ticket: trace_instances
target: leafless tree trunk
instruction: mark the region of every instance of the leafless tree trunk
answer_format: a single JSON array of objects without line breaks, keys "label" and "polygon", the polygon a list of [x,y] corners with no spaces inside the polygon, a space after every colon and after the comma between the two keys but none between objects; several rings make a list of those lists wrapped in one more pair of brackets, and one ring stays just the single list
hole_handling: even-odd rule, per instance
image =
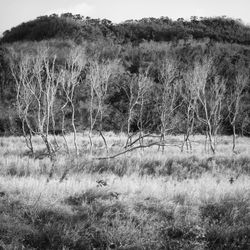
[{"label": "leafless tree trunk", "polygon": [[[71,125],[73,129],[74,139],[74,144],[76,156],[80,155],[79,154],[79,150],[77,144],[77,138],[75,122],[75,112],[74,97],[75,89],[79,84],[81,80],[80,78],[82,70],[83,70],[86,62],[85,59],[83,48],[79,46],[71,50],[67,59],[66,58],[65,68],[61,70],[62,74],[62,88],[66,97],[66,101],[62,108],[63,118],[63,129],[64,130],[64,124],[65,114],[64,109],[68,106],[66,105],[70,104],[71,110]],[[64,140],[65,140],[65,136],[64,136]]]},{"label": "leafless tree trunk", "polygon": [[138,78],[139,92],[138,90],[139,101],[138,99],[139,109],[139,116],[138,120],[137,125],[139,129],[139,142],[141,146],[143,143],[143,132],[144,128],[143,123],[143,116],[146,100],[148,97],[149,92],[152,85],[152,83],[149,77],[148,76],[148,69],[144,74],[140,74]]},{"label": "leafless tree trunk", "polygon": [[185,144],[186,146],[187,151],[192,151],[192,145],[190,140],[190,136],[193,132],[194,123],[195,119],[195,113],[197,106],[197,96],[195,88],[195,85],[193,84],[194,74],[193,76],[194,71],[189,69],[184,75],[183,78],[183,83],[180,87],[180,92],[183,99],[183,105],[185,112],[185,124],[186,122],[184,137],[183,143],[181,148],[181,152],[183,152],[184,148]]},{"label": "leafless tree trunk", "polygon": [[151,81],[147,75],[147,71],[143,73],[141,73],[137,76],[133,75],[129,81],[122,86],[121,86],[126,94],[127,97],[129,101],[128,106],[127,128],[127,139],[125,147],[126,148],[130,146],[135,143],[132,140],[134,133],[131,132],[131,126],[133,121],[137,118],[137,125],[139,129],[139,137],[137,141],[141,144],[143,143],[143,116],[145,100],[146,96],[148,93],[151,85]]},{"label": "leafless tree trunk", "polygon": [[[100,63],[98,59],[94,59],[89,61],[89,69],[87,77],[87,80],[90,87],[90,131],[89,135],[90,143],[90,152],[92,156],[93,151],[93,147],[92,136],[93,130],[98,118],[99,118],[99,133],[104,142],[107,154],[108,152],[108,148],[106,140],[102,132],[103,128],[103,121],[105,104],[105,100],[107,96],[107,93],[110,79],[112,75],[116,74],[119,64],[119,60],[106,60],[101,62]],[[95,107],[95,103],[96,105],[98,107]]]},{"label": "leafless tree trunk", "polygon": [[236,142],[236,125],[240,110],[240,106],[242,99],[244,95],[244,90],[246,87],[249,81],[249,72],[244,68],[239,65],[238,66],[234,83],[227,99],[228,115],[233,131],[232,151],[235,152]]},{"label": "leafless tree trunk", "polygon": [[[65,110],[69,103],[71,111],[71,125],[73,130],[75,155],[76,156],[77,164],[78,166],[78,161],[79,151],[77,143],[77,133],[75,123],[75,107],[74,100],[75,90],[77,86],[81,83],[81,73],[84,68],[86,63],[84,51],[83,47],[78,46],[71,49],[67,58],[66,59],[65,66],[62,70],[62,89],[66,99],[64,104],[61,108],[62,116],[62,134],[66,147],[67,152],[70,157],[71,155],[70,150],[65,134]],[[62,175],[59,182],[61,182],[65,179],[70,169],[74,167],[74,164],[69,164],[64,170]]]},{"label": "leafless tree trunk", "polygon": [[173,117],[175,112],[179,106],[176,101],[177,101],[178,88],[178,84],[177,80],[179,76],[178,70],[178,66],[176,61],[172,59],[167,59],[162,66],[160,73],[161,75],[162,90],[162,94],[160,102],[158,105],[158,110],[160,117],[160,139],[163,145],[162,148],[162,153],[164,150],[164,145],[166,133],[167,132],[171,131],[175,125]]},{"label": "leafless tree trunk", "polygon": [[209,146],[213,154],[216,152],[216,138],[219,127],[220,126],[221,118],[222,102],[224,98],[225,90],[225,82],[226,82],[224,78],[218,76],[214,76],[208,81],[209,76],[212,72],[213,60],[210,56],[206,58],[204,58],[202,62],[195,62],[194,68],[193,83],[195,87],[196,91],[197,99],[200,105],[196,109],[196,113],[198,120],[206,126],[207,137],[209,142]]},{"label": "leafless tree trunk", "polygon": [[[52,176],[54,169],[56,159],[55,154],[57,150],[49,140],[49,129],[53,112],[54,112],[53,107],[57,90],[60,82],[61,82],[61,74],[57,71],[55,66],[56,60],[56,56],[50,57],[49,52],[49,47],[42,45],[37,48],[36,54],[23,54],[19,59],[13,51],[12,56],[11,71],[16,83],[17,91],[17,106],[19,113],[19,115],[26,124],[29,130],[30,135],[35,134],[41,137],[45,145],[52,164],[49,178]],[[35,121],[35,128],[32,124],[32,121]]]}]

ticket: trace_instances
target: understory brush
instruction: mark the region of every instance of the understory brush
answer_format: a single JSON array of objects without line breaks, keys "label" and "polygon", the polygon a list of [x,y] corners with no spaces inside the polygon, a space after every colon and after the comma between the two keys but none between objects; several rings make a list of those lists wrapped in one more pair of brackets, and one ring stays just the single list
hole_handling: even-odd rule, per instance
[{"label": "understory brush", "polygon": [[207,201],[199,206],[192,204],[183,204],[150,198],[133,200],[129,196],[125,199],[118,199],[103,191],[90,189],[81,195],[70,196],[61,202],[64,208],[58,209],[46,207],[35,207],[29,206],[16,202],[1,198],[0,216],[1,220],[0,231],[0,246],[7,249],[15,246],[27,249],[121,249],[235,249],[249,249],[250,243],[249,234],[250,230],[249,225],[250,220],[249,213],[249,200],[239,200],[234,197],[228,197],[212,203]]}]

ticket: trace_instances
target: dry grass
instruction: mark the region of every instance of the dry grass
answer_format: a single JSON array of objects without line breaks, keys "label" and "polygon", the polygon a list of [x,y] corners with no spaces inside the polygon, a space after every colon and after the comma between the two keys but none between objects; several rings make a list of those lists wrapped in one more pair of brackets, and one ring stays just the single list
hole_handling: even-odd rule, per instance
[{"label": "dry grass", "polygon": [[[219,137],[218,151],[215,156],[204,153],[203,136],[196,136],[191,139],[195,141],[192,153],[181,153],[178,147],[167,147],[164,153],[158,151],[157,147],[134,151],[111,160],[93,160],[88,153],[89,142],[86,136],[78,136],[78,145],[81,150],[79,159],[67,156],[63,151],[63,147],[58,155],[54,177],[47,183],[47,178],[51,165],[47,158],[37,159],[27,156],[27,151],[23,138],[16,137],[0,138],[0,221],[0,245],[5,249],[23,248],[30,249],[175,249],[250,249],[250,156],[249,138],[238,138],[237,155],[231,153],[231,137]],[[126,139],[124,135],[115,135],[110,133],[105,136],[110,149],[110,155],[121,151]],[[93,157],[105,156],[105,149],[101,137],[94,137],[95,153]],[[37,152],[41,152],[45,149],[40,139],[35,137],[34,144]],[[175,144],[181,142],[182,136],[171,136],[167,139]],[[58,181],[66,168],[71,169],[63,182]],[[67,135],[68,143],[73,146],[73,136]],[[97,185],[97,180],[102,180],[108,185]],[[62,137],[57,137],[58,142],[63,145]]]}]

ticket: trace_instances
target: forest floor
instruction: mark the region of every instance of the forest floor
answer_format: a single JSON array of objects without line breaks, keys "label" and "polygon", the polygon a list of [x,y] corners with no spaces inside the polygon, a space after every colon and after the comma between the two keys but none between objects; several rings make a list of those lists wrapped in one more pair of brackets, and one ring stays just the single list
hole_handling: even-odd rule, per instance
[{"label": "forest floor", "polygon": [[[45,148],[39,137],[34,138],[35,157],[29,154],[23,137],[0,137],[0,249],[147,249],[250,249],[250,138],[242,137],[237,138],[237,153],[232,153],[232,137],[223,136],[218,138],[217,150],[215,155],[204,152],[204,137],[199,135],[192,137],[193,152],[180,152],[182,136],[168,136],[166,140],[171,144],[162,151],[156,146],[132,151],[112,159],[94,159],[107,154],[101,137],[96,135],[93,139],[93,156],[89,154],[89,141],[87,136],[78,136],[79,157],[73,155],[73,135],[66,135],[72,152],[69,156],[61,149],[57,156],[53,177],[47,181],[51,166],[49,158],[41,156]],[[110,156],[123,151],[126,139],[125,135],[116,135],[109,133],[105,134]],[[63,137],[56,136],[58,144],[63,145]],[[67,174],[64,180],[59,181],[66,169]]]}]

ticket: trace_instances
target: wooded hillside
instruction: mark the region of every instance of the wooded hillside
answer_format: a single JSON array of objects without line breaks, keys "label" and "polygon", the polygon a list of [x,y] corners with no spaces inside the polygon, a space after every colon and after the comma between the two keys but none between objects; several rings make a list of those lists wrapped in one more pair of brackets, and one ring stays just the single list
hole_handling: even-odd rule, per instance
[{"label": "wooded hillside", "polygon": [[[108,20],[93,19],[67,13],[60,16],[55,15],[39,17],[32,21],[24,23],[5,32],[1,40],[0,57],[0,94],[1,98],[0,115],[0,130],[1,134],[21,133],[24,120],[18,111],[17,96],[24,98],[34,98],[38,96],[27,96],[27,91],[38,86],[38,78],[43,85],[49,77],[54,77],[50,84],[57,85],[52,109],[56,126],[54,130],[61,131],[63,121],[66,131],[72,131],[72,114],[76,130],[81,131],[85,129],[121,131],[131,133],[137,131],[163,133],[204,133],[209,130],[213,133],[229,134],[234,133],[250,135],[250,94],[249,89],[250,27],[244,25],[241,21],[223,17],[213,18],[202,18],[192,17],[190,22],[180,18],[176,22],[166,17],[158,18],[146,18],[139,20],[130,20],[116,25]],[[32,124],[25,124],[36,130],[38,125],[36,116],[37,108],[34,100],[30,100],[29,107],[26,114]],[[53,131],[53,124],[49,123],[49,130]],[[41,67],[39,73],[35,65]],[[70,83],[71,89],[64,87]],[[39,60],[43,54],[43,61]],[[20,111],[24,112],[24,105]],[[67,94],[72,96],[68,99]]]}]

